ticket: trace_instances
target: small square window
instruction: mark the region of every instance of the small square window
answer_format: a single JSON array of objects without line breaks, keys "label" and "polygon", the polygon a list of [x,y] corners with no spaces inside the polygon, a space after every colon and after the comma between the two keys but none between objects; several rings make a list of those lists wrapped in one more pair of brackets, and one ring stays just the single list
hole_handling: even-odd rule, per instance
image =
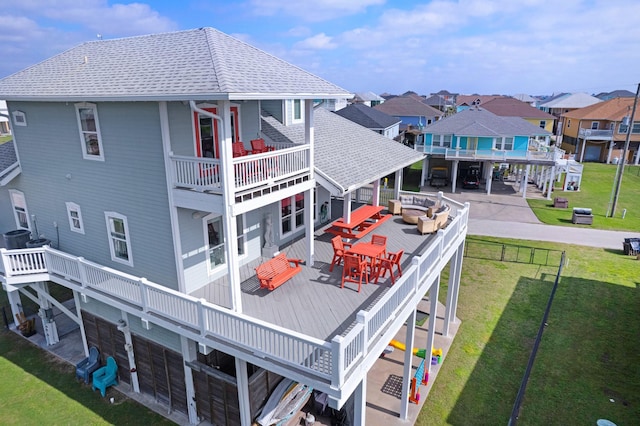
[{"label": "small square window", "polygon": [[26,115],[24,112],[20,111],[15,111],[12,113],[13,117],[13,121],[15,126],[27,126]]},{"label": "small square window", "polygon": [[66,204],[69,222],[71,232],[76,232],[84,235],[84,230],[82,216],[80,208],[77,204],[71,202],[67,202]]}]

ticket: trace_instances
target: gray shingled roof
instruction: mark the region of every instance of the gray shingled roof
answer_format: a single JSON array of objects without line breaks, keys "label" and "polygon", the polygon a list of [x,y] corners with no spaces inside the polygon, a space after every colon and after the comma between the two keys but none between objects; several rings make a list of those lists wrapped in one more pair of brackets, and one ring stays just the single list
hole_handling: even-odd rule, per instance
[{"label": "gray shingled roof", "polygon": [[0,99],[15,100],[192,100],[300,98],[350,98],[351,94],[341,88],[274,56],[212,28],[199,29],[118,39],[87,42],[19,72],[0,80]]},{"label": "gray shingled roof", "polygon": [[443,116],[442,112],[411,96],[403,95],[386,100],[385,102],[375,106],[374,108],[387,114],[399,117],[403,116],[407,117],[412,116],[419,116],[426,117]]},{"label": "gray shingled roof", "polygon": [[504,136],[508,137],[519,136],[544,136],[551,135],[551,133],[519,117],[502,117],[481,108],[470,108],[435,122],[423,129],[425,133],[434,134],[482,137],[491,137]]},{"label": "gray shingled roof", "polygon": [[13,141],[10,141],[0,145],[0,181],[5,175],[6,171],[18,161]]},{"label": "gray shingled roof", "polygon": [[[317,108],[314,112],[314,152],[315,170],[319,177],[334,184],[334,193],[342,194],[372,182],[423,159],[425,155],[322,108]],[[273,117],[263,112],[262,133],[275,142],[285,142],[304,143],[304,124],[285,126]]]},{"label": "gray shingled roof", "polygon": [[367,106],[363,104],[353,104],[334,112],[337,114],[356,123],[369,129],[386,129],[400,122],[398,119],[383,112]]}]

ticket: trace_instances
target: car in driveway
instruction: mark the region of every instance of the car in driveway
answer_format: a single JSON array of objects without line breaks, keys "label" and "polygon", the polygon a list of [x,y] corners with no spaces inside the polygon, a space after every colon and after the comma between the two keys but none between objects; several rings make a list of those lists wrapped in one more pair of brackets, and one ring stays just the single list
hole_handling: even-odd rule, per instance
[{"label": "car in driveway", "polygon": [[465,189],[479,189],[480,185],[480,181],[478,176],[475,174],[467,174],[464,178],[462,183],[462,187]]}]

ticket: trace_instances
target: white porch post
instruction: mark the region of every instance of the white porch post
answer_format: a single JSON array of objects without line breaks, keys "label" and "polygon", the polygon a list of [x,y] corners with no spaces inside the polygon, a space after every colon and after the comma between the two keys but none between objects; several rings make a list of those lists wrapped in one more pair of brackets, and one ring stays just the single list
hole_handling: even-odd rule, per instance
[{"label": "white porch post", "polygon": [[399,199],[400,193],[402,187],[402,183],[403,169],[402,169],[395,171],[395,176],[394,195],[394,199]]},{"label": "white porch post", "polygon": [[420,187],[425,186],[427,178],[428,178],[429,162],[429,157],[425,157],[423,160],[422,165],[422,171],[421,176]]},{"label": "white porch post", "polygon": [[608,147],[608,153],[607,157],[606,164],[610,164],[611,162],[612,153],[614,145],[614,141],[612,140],[611,140]]},{"label": "white porch post", "polygon": [[459,160],[454,160],[453,163],[451,178],[451,192],[454,193],[456,192],[457,175],[458,173]]},{"label": "white porch post", "polygon": [[79,327],[81,334],[81,338],[86,358],[89,356],[89,350],[87,342],[86,333],[83,320],[82,318],[80,294],[74,290],[73,292],[74,300],[77,316],[80,322]]},{"label": "white porch post", "polygon": [[[21,311],[21,299],[18,289],[13,291],[7,291],[7,294],[11,309],[14,323],[15,327],[20,326],[18,321],[17,316]],[[88,357],[88,350],[87,355]]]},{"label": "white porch post", "polygon": [[375,206],[379,206],[380,204],[380,179],[377,179],[373,184],[372,205]]},{"label": "white porch post", "polygon": [[58,334],[58,327],[54,318],[53,319],[53,314],[51,302],[46,298],[45,293],[49,295],[49,286],[44,282],[36,282],[33,286],[38,294],[38,303],[41,307],[38,311],[38,315],[42,321],[42,328],[44,331],[44,336],[49,346],[54,345],[60,341]]},{"label": "white porch post", "polygon": [[[581,164],[583,161],[585,151],[586,143],[587,142],[586,138],[583,138],[583,142],[581,147],[580,162]],[[578,139],[579,141],[579,138]]]},{"label": "white porch post", "polygon": [[554,165],[549,168],[549,184],[547,194],[547,200],[550,200],[552,197],[552,193],[555,185],[555,181],[556,177],[555,178],[556,170],[556,166]]},{"label": "white porch post", "polygon": [[125,350],[127,353],[129,364],[131,381],[131,385],[135,393],[140,393],[139,380],[137,372],[137,368],[135,359],[135,355],[133,345],[129,324],[129,318],[127,313],[123,311],[122,314],[122,319],[117,328],[123,333],[125,341]]},{"label": "white porch post", "polygon": [[304,197],[304,217],[306,233],[306,239],[305,237],[306,247],[306,261],[308,266],[313,266],[314,262],[314,243],[313,232],[314,228],[313,219],[313,203],[314,191],[310,189],[305,192]]},{"label": "white porch post", "polygon": [[456,285],[457,285],[456,280],[458,277],[458,269],[460,268],[459,259],[457,253],[450,259],[450,267],[447,291],[446,298],[446,302],[442,333],[445,338],[449,335],[449,327],[453,320],[453,302]]},{"label": "white porch post", "polygon": [[343,200],[343,220],[346,224],[350,222],[351,212],[351,192],[349,192],[344,195]]},{"label": "white porch post", "polygon": [[[451,306],[450,321],[452,323],[456,322],[457,309],[457,305],[460,286],[461,275],[463,260],[465,242],[463,241],[457,249],[456,256],[456,262],[457,266],[456,273],[456,277],[453,283],[453,293]],[[464,204],[468,209],[470,204],[468,202]]]},{"label": "white porch post", "polygon": [[357,386],[354,392],[354,425],[366,425],[366,405],[367,383],[367,375],[365,374],[360,382]]},{"label": "white porch post", "polygon": [[[197,411],[195,388],[193,378],[193,373],[191,368],[184,364],[184,369],[185,385],[187,404],[189,423],[192,424],[198,424],[199,422]],[[181,346],[182,356],[184,361],[193,361],[197,359],[196,347],[195,343],[184,336],[181,336]]]},{"label": "white porch post", "polygon": [[491,190],[493,177],[493,173],[494,163],[489,161],[490,162],[485,162],[487,169],[485,173],[486,177],[486,191],[487,195],[491,195]]},{"label": "white porch post", "polygon": [[416,319],[416,310],[413,309],[407,320],[406,330],[405,347],[403,372],[402,389],[401,400],[400,419],[406,420],[408,416],[409,400],[409,395],[411,383],[413,353]]},{"label": "white porch post", "polygon": [[234,186],[232,156],[231,148],[232,144],[230,101],[219,101],[219,114],[222,118],[220,145],[224,170],[227,171],[223,174],[224,200],[227,210],[227,214],[223,215],[224,230],[226,239],[225,248],[225,253],[227,261],[227,271],[229,275],[230,297],[230,303],[233,310],[240,313],[242,309],[241,293],[238,254],[238,247],[236,218],[233,214],[232,204],[234,203]]},{"label": "white porch post", "polygon": [[426,351],[425,358],[426,370],[431,373],[431,361],[432,351],[435,340],[435,332],[437,317],[438,298],[441,275],[439,274],[430,288],[428,294],[430,306],[429,309],[429,316],[426,345],[425,347]]},{"label": "white porch post", "polygon": [[246,426],[250,426],[252,423],[250,412],[250,408],[249,391],[248,386],[249,384],[247,368],[247,363],[239,358],[235,358],[236,374],[239,408],[241,425]]},{"label": "white porch post", "polygon": [[522,197],[526,199],[526,195],[528,183],[530,169],[530,165],[526,165],[525,171],[522,183]]},{"label": "white porch post", "polygon": [[541,177],[542,187],[542,191],[543,195],[546,193],[548,185],[548,178],[547,180],[548,174],[548,167],[544,166],[542,168]]}]

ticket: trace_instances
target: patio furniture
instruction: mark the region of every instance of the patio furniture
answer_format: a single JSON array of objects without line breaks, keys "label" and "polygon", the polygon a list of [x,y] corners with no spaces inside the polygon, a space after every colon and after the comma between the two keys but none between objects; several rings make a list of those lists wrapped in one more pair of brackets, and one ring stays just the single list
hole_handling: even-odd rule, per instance
[{"label": "patio furniture", "polygon": [[402,212],[402,218],[405,223],[412,224],[417,224],[420,217],[425,216],[426,218],[426,211],[424,210],[410,209],[403,209]]},{"label": "patio furniture", "polygon": [[574,224],[582,224],[591,225],[593,222],[593,217],[592,212],[590,208],[581,208],[575,207],[574,209],[573,207],[572,222]]},{"label": "patio furniture", "polygon": [[382,206],[365,205],[351,212],[350,219],[348,223],[341,218],[333,222],[331,226],[326,231],[344,238],[355,239],[361,238],[379,226],[385,221],[392,217],[392,214],[382,215],[381,212],[385,208]]},{"label": "patio furniture", "polygon": [[417,228],[418,232],[423,235],[426,233],[435,233],[438,229],[438,224],[434,218],[430,218],[426,216],[423,216],[418,219]]},{"label": "patio furniture", "polygon": [[35,318],[27,319],[26,315],[22,312],[19,312],[16,316],[18,323],[18,329],[24,337],[29,337],[36,333],[35,322]]},{"label": "patio furniture", "polygon": [[369,278],[372,279],[377,276],[379,270],[378,265],[380,260],[384,255],[386,251],[386,245],[374,244],[371,242],[358,242],[349,249],[346,254],[356,254],[365,262],[369,270]]},{"label": "patio furniture", "polygon": [[251,154],[251,151],[247,151],[245,147],[243,142],[239,141],[237,142],[233,142],[232,145],[232,149],[233,157],[238,157],[245,156]]},{"label": "patio furniture", "polygon": [[92,373],[100,367],[99,352],[97,348],[93,346],[89,348],[89,356],[83,359],[83,360],[76,364],[76,378],[84,380],[87,385],[90,381]]},{"label": "patio furniture", "polygon": [[640,254],[640,238],[625,238],[623,244],[623,248],[625,256],[626,255],[631,255],[636,256]]},{"label": "patio furniture", "polygon": [[[378,267],[379,271],[378,275],[376,278],[376,284],[379,278],[385,276],[389,271],[392,284],[395,284],[395,279],[402,276],[402,270],[400,262],[405,250],[401,250],[395,253],[388,253],[386,257],[381,259]],[[396,273],[394,273],[394,267],[395,265]]]},{"label": "patio furniture", "polygon": [[106,366],[98,368],[93,374],[92,390],[99,389],[101,393],[102,397],[105,397],[107,387],[119,384],[118,383],[117,378],[117,365],[114,358],[110,356],[106,361]]},{"label": "patio furniture", "polygon": [[334,253],[332,261],[330,267],[329,272],[333,271],[333,266],[341,263],[345,253],[348,249],[352,247],[352,243],[347,243],[343,241],[342,237],[336,236],[331,240]]},{"label": "patio furniture", "polygon": [[568,208],[568,199],[563,197],[556,197],[554,198],[553,207],[556,208]]},{"label": "patio furniture", "polygon": [[402,209],[402,205],[400,201],[395,199],[390,199],[388,203],[388,210],[390,214],[395,215],[401,214]]},{"label": "patio furniture", "polygon": [[255,268],[260,285],[261,288],[266,288],[270,290],[273,290],[283,284],[302,270],[299,259],[288,259],[282,251],[280,254]]},{"label": "patio furniture", "polygon": [[260,138],[258,139],[254,139],[250,141],[252,149],[252,151],[254,154],[267,152],[274,151],[276,147],[266,145],[264,139]]},{"label": "patio furniture", "polygon": [[358,292],[360,292],[363,280],[367,283],[369,279],[367,269],[367,261],[362,260],[360,256],[354,254],[346,253],[344,256],[344,265],[341,284],[341,288],[344,288],[345,282],[349,282],[358,283]]},{"label": "patio furniture", "polygon": [[400,195],[399,198],[402,212],[406,209],[418,210],[422,210],[426,213],[431,208],[436,208],[440,207],[440,200],[433,200],[425,195]]},{"label": "patio furniture", "polygon": [[371,244],[382,246],[385,248],[385,253],[386,249],[387,237],[382,235],[374,234],[373,233],[371,241]]}]

